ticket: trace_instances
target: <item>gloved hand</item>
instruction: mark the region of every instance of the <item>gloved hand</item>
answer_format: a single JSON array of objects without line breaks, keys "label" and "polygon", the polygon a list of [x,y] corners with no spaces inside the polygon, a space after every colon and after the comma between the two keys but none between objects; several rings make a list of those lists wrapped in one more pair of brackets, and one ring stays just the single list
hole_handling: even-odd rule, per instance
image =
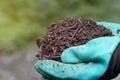
[{"label": "gloved hand", "polygon": [[119,34],[120,25],[118,24],[102,22],[98,22],[97,24],[101,24],[103,25],[112,31],[115,36],[111,37],[102,37],[93,39],[87,42],[86,44],[78,46],[72,47],[69,48],[62,52],[61,58],[62,62],[59,62],[51,60],[40,60],[35,63],[35,67],[38,72],[44,76],[50,79],[51,80],[65,79],[70,80],[70,79],[75,80],[95,80],[97,79],[104,74],[107,69],[112,55],[114,50],[115,50],[120,41],[119,36],[118,32]]}]

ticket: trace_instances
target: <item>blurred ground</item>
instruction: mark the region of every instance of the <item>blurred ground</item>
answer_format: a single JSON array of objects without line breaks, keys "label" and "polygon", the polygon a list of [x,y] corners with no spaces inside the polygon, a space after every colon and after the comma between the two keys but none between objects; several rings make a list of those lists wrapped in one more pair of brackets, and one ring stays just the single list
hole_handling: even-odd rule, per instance
[{"label": "blurred ground", "polygon": [[[35,72],[34,66],[34,62],[38,59],[35,58],[35,53],[36,55],[37,51],[35,48],[28,48],[26,49],[21,51],[15,52],[11,55],[4,55],[0,56],[0,80],[41,80],[40,77],[41,79],[41,75],[38,74],[36,70]],[[115,79],[113,80],[120,80],[120,76]]]},{"label": "blurred ground", "polygon": [[34,67],[34,63],[36,60],[35,55],[37,52],[35,51],[38,51],[32,48],[30,48],[22,51],[15,52],[11,55],[4,55],[0,56],[0,80],[40,80],[40,76],[41,77],[35,70]]}]

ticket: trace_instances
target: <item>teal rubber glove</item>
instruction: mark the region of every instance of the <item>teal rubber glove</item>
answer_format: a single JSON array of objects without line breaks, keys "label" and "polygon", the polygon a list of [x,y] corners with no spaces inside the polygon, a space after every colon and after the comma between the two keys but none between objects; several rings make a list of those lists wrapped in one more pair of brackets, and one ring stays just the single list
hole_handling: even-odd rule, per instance
[{"label": "teal rubber glove", "polygon": [[[91,40],[87,43],[85,45],[77,46],[69,48],[64,51],[63,52],[61,56],[62,62],[59,62],[51,60],[40,60],[35,63],[35,67],[38,72],[44,76],[48,77],[51,80],[65,79],[70,80],[70,79],[75,80],[95,80],[99,78],[105,72],[107,68],[112,54],[118,44],[119,44],[120,40],[117,36],[119,36],[118,31],[119,28],[120,30],[120,26],[119,24],[109,23],[108,27],[106,22],[98,22],[98,24],[101,24],[105,26],[112,31],[114,35],[117,35],[113,37],[104,37],[96,38]],[[116,28],[113,28],[114,27]]]},{"label": "teal rubber glove", "polygon": [[102,25],[111,31],[112,31],[112,34],[116,36],[120,37],[120,24],[108,22],[97,22],[98,25]]}]

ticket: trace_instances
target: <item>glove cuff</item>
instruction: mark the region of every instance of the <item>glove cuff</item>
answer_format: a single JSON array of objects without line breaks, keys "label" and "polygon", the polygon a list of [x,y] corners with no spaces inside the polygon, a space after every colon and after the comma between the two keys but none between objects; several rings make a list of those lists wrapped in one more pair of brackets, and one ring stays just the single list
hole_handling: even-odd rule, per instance
[{"label": "glove cuff", "polygon": [[114,78],[117,77],[120,72],[120,44],[119,44],[116,49],[113,53],[112,57],[111,58],[108,68],[106,71],[98,80],[109,80]]}]

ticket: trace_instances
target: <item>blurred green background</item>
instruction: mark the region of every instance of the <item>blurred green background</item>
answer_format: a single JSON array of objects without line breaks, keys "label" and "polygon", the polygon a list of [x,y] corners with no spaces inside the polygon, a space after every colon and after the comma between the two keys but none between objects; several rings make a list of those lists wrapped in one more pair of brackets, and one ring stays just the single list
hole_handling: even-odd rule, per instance
[{"label": "blurred green background", "polygon": [[[34,67],[34,63],[38,60],[35,56],[38,52],[38,48],[35,42],[36,39],[42,37],[51,23],[53,23],[59,20],[71,17],[81,17],[88,18],[95,21],[106,21],[111,22],[120,23],[120,0],[0,0],[0,80],[41,80],[41,75],[37,73],[37,72]],[[115,79],[113,80],[120,80],[120,76]]]},{"label": "blurred green background", "polygon": [[33,44],[29,46],[35,46],[35,42],[36,38],[41,37],[44,33],[49,25],[54,22],[58,20],[70,17],[80,17],[89,18],[95,21],[108,21],[113,22],[120,23],[120,5],[119,7],[120,0],[0,0],[0,53],[6,53],[12,52],[19,49],[24,48],[24,46],[27,46],[32,43]]}]

